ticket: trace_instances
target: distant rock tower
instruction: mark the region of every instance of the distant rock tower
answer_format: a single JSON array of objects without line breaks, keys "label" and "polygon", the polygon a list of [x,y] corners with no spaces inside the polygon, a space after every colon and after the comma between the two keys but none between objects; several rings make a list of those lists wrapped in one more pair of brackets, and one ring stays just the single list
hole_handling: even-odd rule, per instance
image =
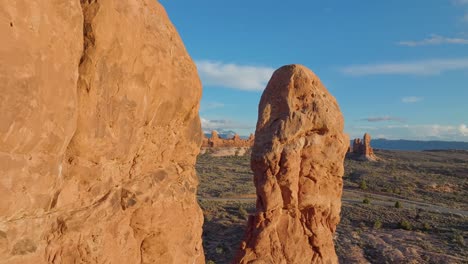
[{"label": "distant rock tower", "polygon": [[354,139],[352,148],[348,151],[351,152],[355,155],[359,157],[358,158],[362,160],[373,161],[377,161],[378,159],[374,153],[373,149],[371,146],[371,138],[370,134],[366,133],[365,133],[362,140],[359,138]]}]

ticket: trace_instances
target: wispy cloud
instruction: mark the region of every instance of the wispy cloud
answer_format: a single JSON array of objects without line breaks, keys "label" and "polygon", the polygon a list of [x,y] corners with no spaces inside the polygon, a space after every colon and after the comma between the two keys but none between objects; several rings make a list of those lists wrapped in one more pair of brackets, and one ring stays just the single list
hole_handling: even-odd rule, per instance
[{"label": "wispy cloud", "polygon": [[208,86],[217,86],[230,88],[249,91],[262,91],[265,87],[275,69],[268,67],[253,66],[219,62],[215,61],[200,60],[196,62],[203,85]]},{"label": "wispy cloud", "polygon": [[[371,132],[374,138],[398,139],[421,140],[436,140],[459,141],[468,141],[468,128],[467,124],[453,125],[425,124],[417,125],[412,125],[402,124],[400,125],[389,125],[380,127],[376,127]],[[363,133],[369,131],[369,129],[362,129],[359,127],[351,127],[349,131],[352,137],[361,137]]]},{"label": "wispy cloud", "polygon": [[[453,44],[464,45],[468,45],[468,39],[462,38],[446,37],[434,34],[428,38],[418,41],[401,41],[397,43],[398,45],[405,46],[413,47],[431,45]],[[468,18],[468,14],[467,13],[466,18]]]},{"label": "wispy cloud", "polygon": [[468,58],[459,58],[455,59],[438,59],[414,61],[376,64],[353,65],[342,68],[341,71],[344,74],[354,76],[377,75],[434,75],[449,71],[468,69]]},{"label": "wispy cloud", "polygon": [[201,111],[203,111],[222,108],[225,106],[223,103],[217,102],[208,102],[206,103],[202,102],[201,105]]},{"label": "wispy cloud", "polygon": [[468,0],[453,0],[453,3],[457,5],[468,5]]},{"label": "wispy cloud", "polygon": [[369,117],[361,119],[360,120],[360,121],[375,122],[393,121],[400,122],[404,122],[404,120],[402,118],[390,116],[382,116],[378,117]]},{"label": "wispy cloud", "polygon": [[[452,2],[454,5],[461,6],[468,6],[468,0],[452,0]],[[465,9],[465,13],[463,17],[461,17],[461,21],[464,22],[468,22],[468,10]]]},{"label": "wispy cloud", "polygon": [[227,119],[208,119],[201,117],[201,122],[202,130],[205,132],[209,132],[213,130],[219,131],[219,132],[227,130],[236,130],[234,131],[240,130],[247,129],[251,130],[255,128],[255,126],[250,124],[240,123]]},{"label": "wispy cloud", "polygon": [[416,103],[421,101],[425,98],[422,97],[410,96],[406,97],[404,97],[400,100],[404,103]]},{"label": "wispy cloud", "polygon": [[463,124],[461,124],[458,129],[460,133],[464,136],[468,137],[468,129],[467,125]]}]

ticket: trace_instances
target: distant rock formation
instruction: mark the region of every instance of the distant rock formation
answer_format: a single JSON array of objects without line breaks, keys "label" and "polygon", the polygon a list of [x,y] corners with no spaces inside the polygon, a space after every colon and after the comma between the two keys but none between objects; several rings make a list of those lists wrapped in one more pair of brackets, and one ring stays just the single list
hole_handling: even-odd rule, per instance
[{"label": "distant rock formation", "polygon": [[358,138],[354,139],[352,148],[349,149],[348,152],[352,153],[358,157],[359,159],[371,161],[377,161],[378,159],[374,153],[373,149],[371,146],[371,136],[367,133],[365,133],[363,139]]},{"label": "distant rock formation", "polygon": [[333,242],[333,236],[340,219],[343,167],[344,157],[349,145],[348,137],[343,132],[344,123],[342,114],[335,99],[322,84],[317,76],[304,66],[290,64],[275,71],[261,98],[255,141],[252,151],[251,166],[254,173],[254,180],[257,190],[256,215],[250,216],[245,237],[235,261],[237,263],[338,263]]},{"label": "distant rock formation", "polygon": [[251,134],[248,139],[245,140],[240,138],[239,134],[235,134],[232,138],[228,139],[226,139],[220,138],[217,131],[213,131],[211,132],[211,136],[212,137],[208,138],[204,135],[202,135],[202,148],[216,148],[237,147],[252,147],[253,145],[254,140],[254,136],[255,135]]},{"label": "distant rock formation", "polygon": [[201,240],[203,216],[196,199],[197,178],[194,168],[196,157],[200,149],[201,129],[198,113],[201,87],[196,68],[162,6],[155,0],[50,1],[38,0],[0,1],[1,62],[0,71],[1,92],[0,97],[0,263],[55,263],[205,263]]}]

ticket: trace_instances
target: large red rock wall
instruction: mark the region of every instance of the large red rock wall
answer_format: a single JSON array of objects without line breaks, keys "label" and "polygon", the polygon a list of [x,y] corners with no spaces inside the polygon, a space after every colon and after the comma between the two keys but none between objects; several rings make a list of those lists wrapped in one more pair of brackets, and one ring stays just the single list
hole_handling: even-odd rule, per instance
[{"label": "large red rock wall", "polygon": [[338,263],[333,242],[333,236],[340,218],[342,188],[343,162],[350,141],[343,131],[344,121],[337,102],[321,83],[318,77],[305,67],[298,65],[289,65],[278,69],[273,75],[261,98],[254,145],[252,150],[251,165],[257,192],[256,214],[250,217],[245,238],[234,263]]},{"label": "large red rock wall", "polygon": [[193,167],[202,141],[198,114],[201,86],[194,64],[185,49],[181,40],[160,4],[152,0],[142,0],[58,1],[19,0],[14,2],[0,2],[2,42],[0,52],[0,81],[3,88],[0,97],[1,122],[0,131],[0,263],[204,263],[201,235],[203,218],[196,200],[197,178]]}]

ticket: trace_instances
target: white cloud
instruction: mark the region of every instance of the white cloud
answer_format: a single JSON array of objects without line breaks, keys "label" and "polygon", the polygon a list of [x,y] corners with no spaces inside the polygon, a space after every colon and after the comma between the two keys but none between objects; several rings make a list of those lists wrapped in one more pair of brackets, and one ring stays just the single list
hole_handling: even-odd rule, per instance
[{"label": "white cloud", "polygon": [[410,96],[406,97],[404,97],[400,100],[404,103],[416,103],[421,101],[425,98],[422,97]]},{"label": "white cloud", "polygon": [[361,119],[360,120],[360,121],[375,122],[393,121],[400,122],[404,122],[404,120],[402,118],[390,116],[381,116],[377,117],[369,117]]},{"label": "white cloud", "polygon": [[[468,39],[462,38],[455,38],[445,37],[438,35],[433,34],[428,38],[418,41],[401,41],[397,43],[399,45],[412,47],[430,45],[434,45],[451,44],[468,45]],[[466,18],[468,18],[468,14],[467,13]]]},{"label": "white cloud", "polygon": [[196,61],[196,62],[203,85],[208,86],[218,86],[242,90],[253,91],[262,91],[265,87],[275,69],[268,67],[262,67],[245,65],[227,64],[220,62],[202,60]]},{"label": "white cloud", "polygon": [[250,124],[241,123],[226,119],[208,119],[201,117],[201,122],[202,130],[206,133],[211,132],[209,131],[215,130],[219,132],[229,130],[236,130],[234,131],[243,130],[252,130],[256,127],[255,126]]},{"label": "white cloud", "polygon": [[[372,131],[372,135],[386,135],[384,136],[374,136],[374,138],[398,139],[419,140],[434,140],[457,141],[468,141],[468,127],[464,123],[458,126],[450,125],[429,124],[415,125],[409,125],[406,124],[402,125],[377,126]],[[362,137],[362,134],[371,130],[358,127],[350,127],[350,130],[352,137]]]},{"label": "white cloud", "polygon": [[207,110],[223,108],[225,105],[223,103],[217,102],[211,102],[203,103],[202,101],[201,106],[201,110],[199,111],[203,111]]},{"label": "white cloud", "polygon": [[467,125],[463,124],[462,123],[459,127],[459,132],[464,136],[468,136],[468,129]]},{"label": "white cloud", "polygon": [[468,0],[453,0],[453,3],[459,5],[468,5]]},{"label": "white cloud", "polygon": [[468,58],[459,58],[455,59],[436,59],[404,62],[388,63],[376,64],[354,65],[348,66],[341,69],[341,72],[347,75],[355,76],[376,75],[434,75],[449,71],[468,69]]}]

